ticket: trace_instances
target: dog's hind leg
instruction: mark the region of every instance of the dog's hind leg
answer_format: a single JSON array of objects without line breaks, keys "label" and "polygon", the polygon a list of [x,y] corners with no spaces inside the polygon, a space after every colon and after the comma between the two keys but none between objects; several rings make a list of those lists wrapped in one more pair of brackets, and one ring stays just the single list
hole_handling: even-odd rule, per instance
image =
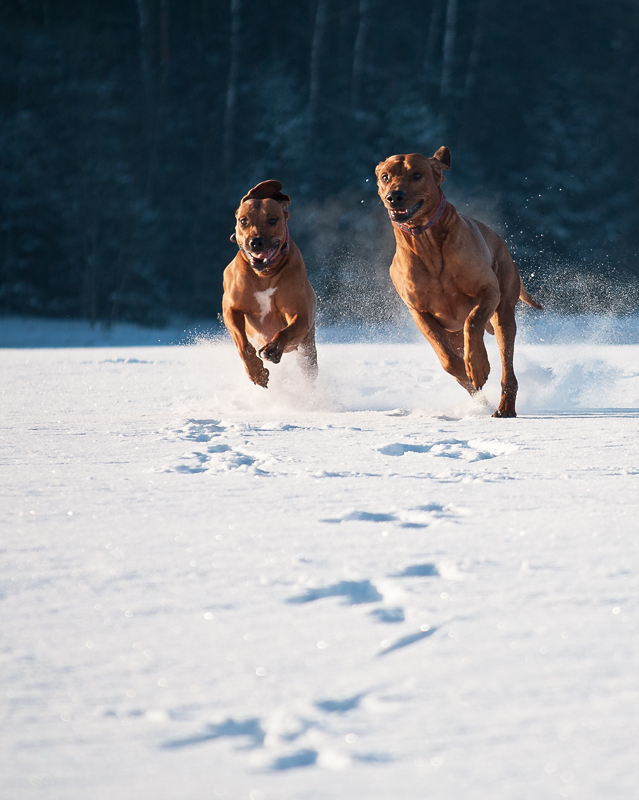
[{"label": "dog's hind leg", "polygon": [[516,326],[514,307],[500,304],[493,319],[495,334],[501,357],[502,365],[501,398],[498,408],[492,417],[516,417],[515,407],[518,385],[513,366],[514,346],[517,327]]},{"label": "dog's hind leg", "polygon": [[315,338],[315,327],[313,326],[304,342],[298,347],[299,360],[300,366],[306,378],[313,382],[317,378],[318,372],[318,365]]}]

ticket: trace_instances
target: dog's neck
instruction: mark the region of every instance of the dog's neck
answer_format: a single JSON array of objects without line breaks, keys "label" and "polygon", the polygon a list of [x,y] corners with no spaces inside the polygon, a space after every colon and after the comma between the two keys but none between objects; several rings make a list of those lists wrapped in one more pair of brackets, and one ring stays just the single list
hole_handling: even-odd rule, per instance
[{"label": "dog's neck", "polygon": [[413,236],[418,236],[438,223],[443,214],[447,204],[447,201],[442,191],[441,195],[441,199],[435,215],[426,223],[420,226],[411,227],[403,223],[398,222],[392,219],[391,212],[392,211],[388,210],[389,216],[393,225],[397,228]]}]

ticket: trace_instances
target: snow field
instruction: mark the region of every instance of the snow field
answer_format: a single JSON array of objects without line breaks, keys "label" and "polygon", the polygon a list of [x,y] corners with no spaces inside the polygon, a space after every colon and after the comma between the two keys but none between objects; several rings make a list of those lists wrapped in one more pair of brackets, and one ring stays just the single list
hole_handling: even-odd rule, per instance
[{"label": "snow field", "polygon": [[230,343],[216,340],[185,347],[2,351],[2,651],[1,797],[110,800],[224,798],[313,800],[413,798],[634,800],[637,795],[639,495],[639,346],[520,344],[515,354],[520,395],[518,420],[491,419],[499,393],[498,358],[491,339],[492,374],[483,406],[472,402],[441,369],[425,342],[398,344],[319,344],[320,377],[314,391],[304,385],[291,355],[273,369],[269,391],[251,386]]}]

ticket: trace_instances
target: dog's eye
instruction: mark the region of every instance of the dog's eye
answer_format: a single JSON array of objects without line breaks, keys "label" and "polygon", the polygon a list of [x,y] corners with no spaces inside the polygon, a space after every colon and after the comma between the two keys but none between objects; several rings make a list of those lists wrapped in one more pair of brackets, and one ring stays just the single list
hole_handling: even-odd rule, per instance
[{"label": "dog's eye", "polygon": [[389,176],[388,174],[384,174],[381,176],[381,180],[383,183],[387,183],[389,180]]},{"label": "dog's eye", "polygon": [[414,180],[419,180],[423,177],[422,176],[419,172],[415,172],[412,176]]},{"label": "dog's eye", "polygon": [[269,225],[273,226],[277,224],[278,220],[277,218],[269,218],[268,223]]},{"label": "dog's eye", "polygon": [[239,222],[241,226],[246,226],[248,222],[248,219],[245,217],[243,217],[239,219]]}]

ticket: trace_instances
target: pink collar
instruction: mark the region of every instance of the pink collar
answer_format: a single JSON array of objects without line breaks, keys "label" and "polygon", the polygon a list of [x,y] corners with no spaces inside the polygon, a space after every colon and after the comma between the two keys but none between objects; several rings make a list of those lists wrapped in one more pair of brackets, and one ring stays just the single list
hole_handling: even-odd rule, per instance
[{"label": "pink collar", "polygon": [[[441,199],[437,210],[434,216],[428,222],[421,226],[415,227],[409,227],[408,225],[394,221],[391,216],[391,221],[394,226],[413,236],[419,236],[425,231],[434,226],[440,219],[446,207],[447,201],[442,191]],[[390,218],[391,213],[388,209],[389,216]]]}]

